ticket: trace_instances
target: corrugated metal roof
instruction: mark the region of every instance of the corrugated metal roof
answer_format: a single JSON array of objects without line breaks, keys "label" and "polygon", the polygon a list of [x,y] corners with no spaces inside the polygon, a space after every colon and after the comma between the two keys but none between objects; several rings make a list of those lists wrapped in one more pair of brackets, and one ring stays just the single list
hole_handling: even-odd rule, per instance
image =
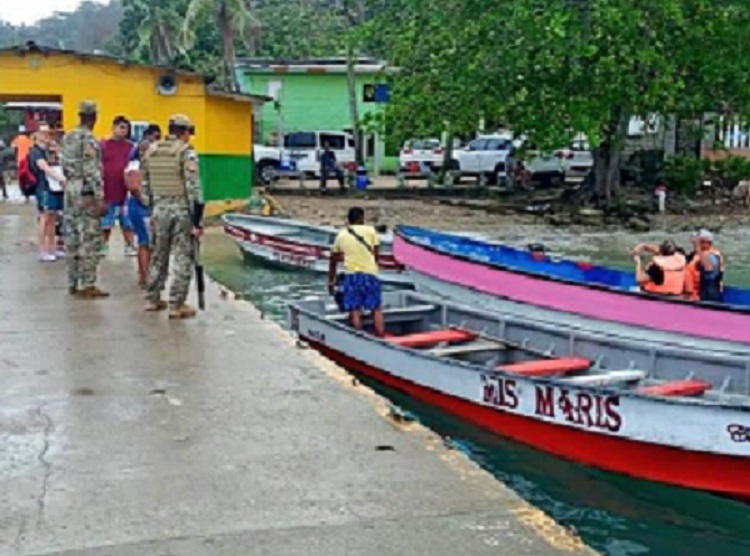
[{"label": "corrugated metal roof", "polygon": [[[235,69],[242,71],[255,71],[274,73],[308,73],[312,74],[345,73],[347,69],[347,58],[332,57],[333,58],[301,59],[297,60],[253,58],[238,58],[235,63]],[[385,61],[367,57],[359,57],[355,59],[354,69],[355,73],[364,74],[390,73],[395,72],[396,68],[391,67]]]},{"label": "corrugated metal roof", "polygon": [[92,53],[88,53],[38,45],[31,41],[24,44],[0,49],[0,53],[12,53],[22,56],[28,54],[38,54],[43,56],[58,55],[72,56],[84,60],[99,60],[124,66],[141,67],[164,71],[173,75],[200,79],[206,86],[206,94],[216,96],[221,96],[240,101],[244,100],[249,102],[256,101],[266,102],[274,99],[270,97],[222,90],[213,85],[216,77],[163,65],[145,64],[131,61],[99,51]]},{"label": "corrugated metal roof", "polygon": [[31,54],[39,54],[44,56],[55,55],[63,55],[72,56],[84,60],[100,60],[127,66],[142,67],[155,69],[169,72],[176,75],[181,75],[187,77],[196,77],[201,79],[207,84],[212,82],[215,78],[212,76],[207,76],[199,73],[163,65],[147,64],[132,61],[99,51],[95,53],[83,52],[39,45],[32,41],[23,44],[0,49],[0,53],[15,53],[20,55]]}]

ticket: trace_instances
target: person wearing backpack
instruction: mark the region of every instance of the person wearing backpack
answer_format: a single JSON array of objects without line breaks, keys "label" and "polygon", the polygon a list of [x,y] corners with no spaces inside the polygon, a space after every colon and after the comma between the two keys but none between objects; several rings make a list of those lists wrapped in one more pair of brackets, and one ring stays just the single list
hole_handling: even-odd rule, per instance
[{"label": "person wearing backpack", "polygon": [[[362,329],[362,316],[365,311],[372,312],[376,336],[383,337],[385,333],[384,317],[382,310],[382,286],[378,276],[379,235],[373,227],[365,224],[365,210],[359,207],[351,207],[348,212],[348,226],[339,232],[332,247],[329,267],[328,286],[330,294],[335,296],[338,287],[340,294],[341,309],[349,313],[351,325],[356,329]],[[345,273],[339,277],[337,271],[339,263],[343,263]]]},{"label": "person wearing backpack", "polygon": [[15,152],[17,164],[17,175],[20,189],[25,198],[27,203],[29,202],[31,197],[35,195],[36,191],[36,181],[34,176],[29,167],[29,163],[28,158],[33,142],[29,136],[25,127],[21,126],[20,132],[12,142],[11,145]]}]

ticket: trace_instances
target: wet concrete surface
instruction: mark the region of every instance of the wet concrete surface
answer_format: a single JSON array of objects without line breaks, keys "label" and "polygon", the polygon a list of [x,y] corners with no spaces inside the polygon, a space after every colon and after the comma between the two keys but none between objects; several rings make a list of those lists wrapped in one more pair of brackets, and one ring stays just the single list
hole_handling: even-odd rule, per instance
[{"label": "wet concrete surface", "polygon": [[92,556],[294,555],[545,555],[591,553],[579,540],[523,501],[497,481],[418,426],[405,429],[383,417],[381,400],[349,384],[349,379],[313,353],[296,349],[290,338],[247,303],[222,299],[217,286],[209,285],[208,310],[193,321],[169,322],[164,314],[145,314],[135,279],[135,261],[124,257],[118,240],[102,267],[100,284],[114,295],[106,301],[80,301],[67,295],[63,263],[39,264],[33,255],[34,214],[31,206],[0,205],[0,554]]}]

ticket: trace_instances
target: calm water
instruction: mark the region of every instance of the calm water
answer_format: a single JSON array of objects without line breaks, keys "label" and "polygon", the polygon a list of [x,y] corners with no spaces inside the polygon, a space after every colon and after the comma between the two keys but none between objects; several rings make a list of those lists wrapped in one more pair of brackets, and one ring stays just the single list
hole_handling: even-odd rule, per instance
[{"label": "calm water", "polygon": [[[413,413],[427,426],[450,440],[451,444],[465,453],[526,499],[578,533],[589,545],[609,556],[750,556],[750,505],[682,489],[661,486],[599,471],[551,457],[522,445],[502,439],[460,422],[391,390],[372,385],[396,404]],[[283,319],[285,300],[300,299],[323,292],[325,279],[316,275],[276,270],[251,261],[244,261],[231,241],[220,236],[208,236],[205,241],[202,259],[213,277],[246,297],[274,318]],[[584,259],[626,266],[630,262],[625,251],[635,240],[627,234],[603,234],[571,239],[560,236],[536,237],[554,251]],[[740,244],[749,245],[750,234],[739,233],[729,238],[722,236],[722,247],[734,266],[729,273],[730,280],[750,283],[750,255],[743,251]],[[523,237],[502,239],[521,245],[530,242]],[[655,235],[647,240],[658,240],[659,236]]]}]

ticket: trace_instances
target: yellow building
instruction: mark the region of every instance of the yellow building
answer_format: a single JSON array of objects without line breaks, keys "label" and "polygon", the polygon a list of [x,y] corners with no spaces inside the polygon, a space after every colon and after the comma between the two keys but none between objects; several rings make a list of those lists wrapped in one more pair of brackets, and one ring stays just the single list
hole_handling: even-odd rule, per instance
[{"label": "yellow building", "polygon": [[253,178],[253,110],[261,107],[267,97],[221,92],[214,88],[199,74],[162,67],[139,65],[106,55],[81,53],[42,47],[31,44],[0,50],[0,101],[58,102],[62,103],[64,128],[68,130],[77,126],[79,102],[92,99],[98,103],[99,117],[94,131],[97,137],[106,138],[110,133],[112,119],[122,114],[133,122],[157,123],[165,130],[170,114],[181,113],[188,115],[196,126],[194,144],[199,152],[202,182],[207,201],[247,199],[251,193]]}]

